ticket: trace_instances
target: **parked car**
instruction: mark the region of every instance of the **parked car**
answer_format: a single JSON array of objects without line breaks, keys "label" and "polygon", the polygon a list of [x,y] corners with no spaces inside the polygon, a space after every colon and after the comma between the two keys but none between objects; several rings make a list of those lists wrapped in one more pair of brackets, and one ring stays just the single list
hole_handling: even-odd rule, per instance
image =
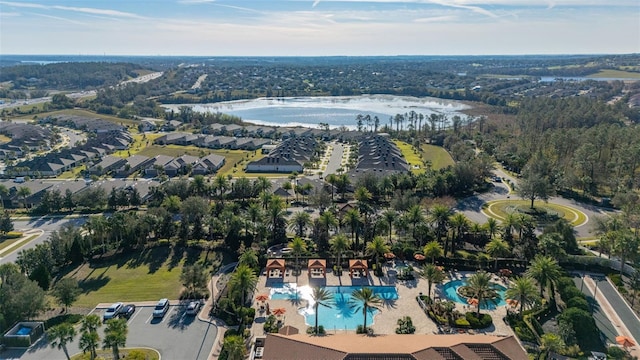
[{"label": "parked car", "polygon": [[200,301],[191,301],[188,305],[187,307],[186,314],[191,315],[197,315],[200,309],[201,305]]},{"label": "parked car", "polygon": [[128,319],[132,316],[135,311],[136,307],[134,304],[127,304],[121,309],[118,315],[119,317]]},{"label": "parked car", "polygon": [[160,318],[164,317],[164,316],[168,310],[170,305],[169,300],[165,298],[164,298],[159,300],[159,301],[156,305],[153,311],[153,317],[156,318]]},{"label": "parked car", "polygon": [[116,317],[122,308],[123,307],[123,303],[121,302],[120,302],[112,304],[109,308],[108,307],[105,311],[103,315],[103,321],[106,321],[115,317]]}]

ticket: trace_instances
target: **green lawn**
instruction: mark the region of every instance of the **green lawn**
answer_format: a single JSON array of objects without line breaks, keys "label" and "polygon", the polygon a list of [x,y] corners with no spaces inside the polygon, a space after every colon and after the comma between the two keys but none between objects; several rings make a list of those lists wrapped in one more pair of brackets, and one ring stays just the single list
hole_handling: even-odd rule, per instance
[{"label": "green lawn", "polygon": [[587,76],[587,77],[592,78],[625,78],[640,79],[640,73],[609,69],[601,70],[598,73]]},{"label": "green lawn", "polygon": [[437,170],[446,167],[450,165],[454,165],[455,163],[451,156],[444,148],[437,146],[426,144],[421,146],[422,152],[422,156],[425,162],[426,163],[430,162],[433,169]]},{"label": "green lawn", "polygon": [[[483,212],[487,215],[495,218],[501,221],[505,219],[508,213],[513,210],[514,207],[527,208],[531,205],[529,200],[497,200],[495,201],[491,201],[483,205]],[[550,212],[555,212],[574,226],[577,226],[583,224],[588,220],[586,215],[582,212],[574,208],[567,206],[551,203],[546,203],[542,201],[534,201],[534,207],[544,209]]]},{"label": "green lawn", "polygon": [[425,171],[425,167],[424,163],[421,158],[419,153],[415,152],[412,146],[404,141],[394,140],[394,142],[398,147],[402,153],[405,159],[409,164],[413,173],[421,173]]},{"label": "green lawn", "polygon": [[[20,241],[21,238],[17,238],[15,239],[7,239],[0,242],[0,251],[1,251],[12,245],[19,241]],[[26,244],[39,236],[40,235],[33,235],[31,236],[25,240],[24,244]]]},{"label": "green lawn", "polygon": [[119,301],[151,301],[165,297],[178,300],[182,287],[179,279],[184,262],[191,264],[206,257],[206,252],[194,249],[189,249],[184,253],[174,254],[169,247],[163,246],[129,254],[118,254],[97,262],[86,263],[72,270],[66,275],[77,279],[80,283],[83,293],[74,305],[81,307],[93,307],[100,303],[107,303]]}]

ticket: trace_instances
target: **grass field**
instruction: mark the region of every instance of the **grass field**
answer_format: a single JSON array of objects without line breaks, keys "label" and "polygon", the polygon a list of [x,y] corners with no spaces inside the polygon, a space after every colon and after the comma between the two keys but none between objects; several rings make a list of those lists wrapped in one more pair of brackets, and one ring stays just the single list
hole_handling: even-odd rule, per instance
[{"label": "grass field", "polygon": [[430,162],[433,169],[437,170],[445,167],[456,164],[450,155],[444,148],[437,146],[426,144],[421,146],[422,152],[422,156],[425,162],[426,163]]},{"label": "grass field", "polygon": [[[101,114],[96,113],[91,111],[80,109],[66,109],[64,110],[60,110],[42,113],[37,114],[39,118],[50,116],[63,115],[73,115],[86,117],[93,118],[97,118],[116,123],[120,124],[124,126],[131,126],[134,128],[130,128],[130,132],[137,132],[137,127],[139,122],[133,120],[127,119],[118,118],[118,117]],[[33,115],[22,116],[21,118],[32,119]]]},{"label": "grass field", "polygon": [[125,158],[138,153],[142,151],[153,144],[154,140],[162,136],[164,134],[135,134],[132,136],[134,141],[130,146],[128,150],[120,150],[112,154],[115,156]]},{"label": "grass field", "polygon": [[409,164],[413,173],[421,173],[425,172],[425,165],[418,153],[414,151],[413,147],[409,144],[405,142],[397,140],[394,140],[394,142],[398,147],[402,153],[405,159]]},{"label": "grass field", "polygon": [[623,78],[640,79],[640,73],[609,69],[601,70],[598,73],[587,76],[589,78]]},{"label": "grass field", "polygon": [[195,249],[189,249],[184,253],[173,253],[169,247],[157,247],[132,254],[121,254],[113,256],[98,263],[86,263],[71,271],[67,276],[77,278],[83,291],[75,305],[81,307],[94,307],[99,303],[122,301],[148,301],[166,297],[170,299],[178,299],[182,288],[180,276],[184,262],[191,264],[203,259],[206,253]]}]

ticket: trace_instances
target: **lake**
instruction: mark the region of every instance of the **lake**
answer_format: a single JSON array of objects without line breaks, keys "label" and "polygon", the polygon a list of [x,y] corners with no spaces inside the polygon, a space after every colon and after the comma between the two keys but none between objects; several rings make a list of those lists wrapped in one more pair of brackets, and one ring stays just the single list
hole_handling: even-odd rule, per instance
[{"label": "lake", "polygon": [[343,125],[354,130],[357,126],[356,115],[370,115],[372,119],[376,116],[380,119],[380,127],[389,123],[389,118],[399,113],[403,114],[411,111],[428,116],[433,113],[446,115],[450,118],[455,115],[467,116],[459,112],[470,107],[459,102],[427,97],[420,98],[404,96],[384,95],[364,95],[363,96],[317,97],[260,98],[256,99],[203,104],[180,104],[162,105],[168,110],[172,109],[178,113],[180,106],[191,106],[195,112],[219,112],[237,116],[245,121],[261,125],[318,127],[320,123],[327,123],[332,129]]}]

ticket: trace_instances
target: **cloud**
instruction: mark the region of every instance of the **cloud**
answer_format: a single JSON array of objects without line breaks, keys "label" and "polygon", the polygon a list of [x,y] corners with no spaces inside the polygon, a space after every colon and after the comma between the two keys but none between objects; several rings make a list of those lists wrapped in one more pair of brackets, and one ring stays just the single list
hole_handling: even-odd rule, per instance
[{"label": "cloud", "polygon": [[183,4],[196,4],[211,3],[215,1],[216,0],[179,0],[178,3]]},{"label": "cloud", "polygon": [[13,7],[49,10],[58,10],[74,12],[86,14],[99,15],[123,18],[129,18],[144,19],[144,17],[132,13],[115,10],[83,7],[74,7],[58,5],[45,5],[34,3],[24,3],[4,1],[0,1],[0,5],[5,5]]},{"label": "cloud", "polygon": [[413,20],[413,22],[422,23],[443,22],[447,22],[455,20],[459,18],[455,16],[435,16],[437,17],[418,18]]},{"label": "cloud", "polygon": [[32,12],[29,13],[31,14],[42,17],[67,22],[72,24],[81,25],[86,25],[88,24],[78,21],[62,17],[55,16],[44,14]]}]

